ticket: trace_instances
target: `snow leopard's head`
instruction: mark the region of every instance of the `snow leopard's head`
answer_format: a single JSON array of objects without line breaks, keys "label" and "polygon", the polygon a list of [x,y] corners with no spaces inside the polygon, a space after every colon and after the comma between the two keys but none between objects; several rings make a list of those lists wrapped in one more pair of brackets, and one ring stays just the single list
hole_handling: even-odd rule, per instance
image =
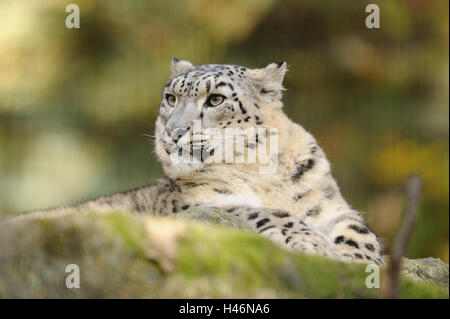
[{"label": "snow leopard's head", "polygon": [[[155,137],[157,154],[168,176],[178,176],[188,174],[214,163],[239,163],[238,157],[244,157],[246,151],[264,143],[270,132],[260,130],[270,128],[271,114],[281,109],[282,83],[286,69],[286,62],[273,63],[262,69],[251,69],[235,65],[211,64],[196,66],[187,61],[181,61],[175,58],[171,61],[172,75],[164,89],[156,125]],[[243,145],[243,150],[236,148],[236,140],[240,139],[239,146]]]}]

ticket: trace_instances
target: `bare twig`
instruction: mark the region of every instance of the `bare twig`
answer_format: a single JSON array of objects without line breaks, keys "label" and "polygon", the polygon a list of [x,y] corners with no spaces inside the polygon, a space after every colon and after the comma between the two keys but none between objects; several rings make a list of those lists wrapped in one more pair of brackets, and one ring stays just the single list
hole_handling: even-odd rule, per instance
[{"label": "bare twig", "polygon": [[422,187],[422,182],[421,178],[417,173],[409,177],[406,187],[406,208],[401,227],[396,237],[394,245],[391,254],[389,272],[388,271],[389,279],[384,294],[384,298],[395,298],[398,296],[399,286],[399,276],[402,258],[406,253],[409,242],[416,222],[418,209]]}]

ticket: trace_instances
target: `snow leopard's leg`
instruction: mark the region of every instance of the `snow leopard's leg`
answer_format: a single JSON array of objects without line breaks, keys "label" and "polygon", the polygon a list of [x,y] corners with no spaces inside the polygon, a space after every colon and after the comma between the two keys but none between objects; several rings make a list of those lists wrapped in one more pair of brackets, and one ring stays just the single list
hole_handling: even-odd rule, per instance
[{"label": "snow leopard's leg", "polygon": [[377,237],[367,225],[363,218],[356,211],[350,211],[339,215],[339,216],[333,219],[323,228],[328,237],[330,242],[332,242],[337,252],[343,256],[345,260],[353,262],[384,264],[382,253],[382,245],[380,241]]},{"label": "snow leopard's leg", "polygon": [[317,232],[297,217],[290,215],[287,211],[258,208],[243,207],[239,206],[230,208],[225,211],[239,218],[247,228],[251,229],[260,234],[268,238],[282,246],[297,252],[327,256],[331,258],[342,260],[342,258],[336,250],[335,246],[322,234]]}]

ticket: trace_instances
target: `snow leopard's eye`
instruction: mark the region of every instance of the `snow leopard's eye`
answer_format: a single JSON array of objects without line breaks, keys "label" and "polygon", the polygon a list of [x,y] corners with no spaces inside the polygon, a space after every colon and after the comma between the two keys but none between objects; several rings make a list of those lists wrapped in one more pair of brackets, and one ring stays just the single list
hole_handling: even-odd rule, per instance
[{"label": "snow leopard's eye", "polygon": [[166,94],[165,99],[166,97],[166,102],[170,105],[168,106],[175,107],[176,103],[176,97],[172,94]]},{"label": "snow leopard's eye", "polygon": [[211,107],[214,107],[219,105],[225,100],[225,96],[218,94],[214,94],[210,95],[207,101],[207,105]]}]

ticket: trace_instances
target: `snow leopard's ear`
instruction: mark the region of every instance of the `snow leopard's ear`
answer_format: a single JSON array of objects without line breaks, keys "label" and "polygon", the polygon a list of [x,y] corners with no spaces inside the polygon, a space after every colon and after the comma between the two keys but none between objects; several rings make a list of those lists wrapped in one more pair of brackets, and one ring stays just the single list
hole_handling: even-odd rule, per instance
[{"label": "snow leopard's ear", "polygon": [[282,84],[285,74],[287,70],[287,66],[286,62],[282,62],[278,63],[272,63],[268,65],[264,68],[258,69],[251,69],[246,71],[246,76],[251,79],[254,85],[257,90],[257,95],[264,100],[268,101],[268,102],[276,100],[281,99],[282,92],[284,89]]},{"label": "snow leopard's ear", "polygon": [[194,68],[194,65],[188,61],[180,60],[175,57],[173,57],[171,62],[172,74],[173,75],[183,72],[190,69]]}]

